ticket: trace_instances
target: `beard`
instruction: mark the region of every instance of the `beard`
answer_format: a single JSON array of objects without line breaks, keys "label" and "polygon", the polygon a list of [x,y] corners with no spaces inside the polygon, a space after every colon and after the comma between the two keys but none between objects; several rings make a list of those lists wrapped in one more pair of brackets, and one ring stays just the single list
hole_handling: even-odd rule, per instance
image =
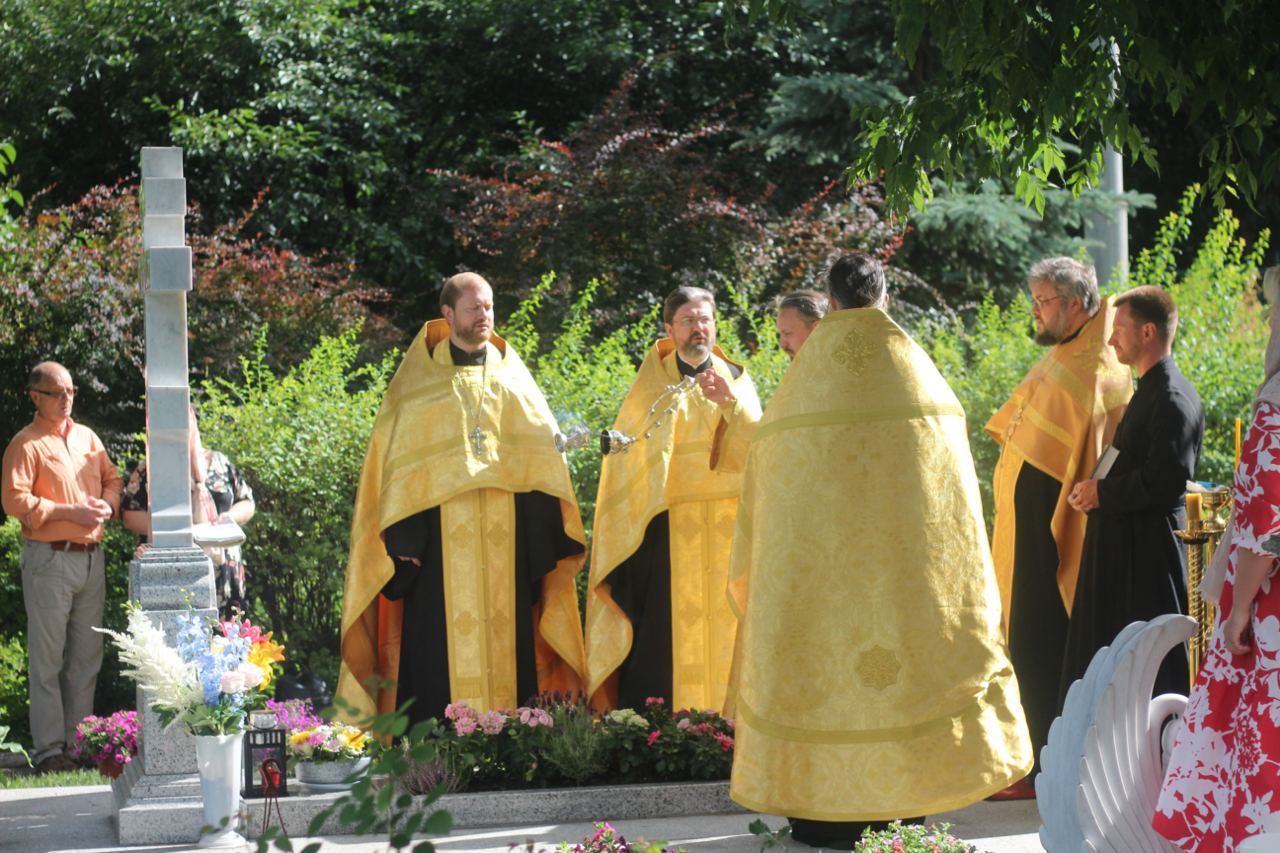
[{"label": "beard", "polygon": [[475,323],[468,327],[464,328],[458,328],[456,332],[458,338],[467,345],[473,347],[480,347],[488,342],[492,334],[492,328],[482,323]]},{"label": "beard", "polygon": [[687,342],[678,348],[679,354],[684,361],[690,365],[695,367],[702,364],[710,354],[711,348],[705,339],[697,343],[691,342]]},{"label": "beard", "polygon": [[1054,324],[1044,324],[1042,329],[1036,330],[1034,339],[1037,344],[1043,346],[1052,346],[1062,342],[1068,336],[1066,326],[1065,318],[1059,317]]}]

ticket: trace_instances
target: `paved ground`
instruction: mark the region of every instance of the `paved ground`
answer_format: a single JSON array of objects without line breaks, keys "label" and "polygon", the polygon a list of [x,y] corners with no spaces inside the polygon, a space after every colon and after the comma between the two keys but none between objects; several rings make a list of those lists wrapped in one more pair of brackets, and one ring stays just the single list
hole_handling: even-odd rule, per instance
[{"label": "paved ground", "polygon": [[[7,853],[110,853],[117,851],[167,851],[194,850],[194,846],[116,846],[110,788],[104,785],[72,788],[0,790],[0,851]],[[931,822],[950,821],[953,833],[988,853],[1042,853],[1036,835],[1039,823],[1034,801],[998,803],[980,803],[965,809],[929,818]],[[753,819],[752,815],[730,815],[625,821],[615,824],[627,837],[666,841],[694,853],[756,853],[762,845],[746,828]],[[578,841],[592,832],[590,824],[553,824],[478,830],[462,830],[434,842],[443,853],[507,853],[532,849],[540,852],[553,850],[558,841]],[[386,839],[341,837],[324,840],[322,850],[337,853],[371,853],[388,849]],[[772,828],[783,824],[782,818],[765,818]],[[794,843],[790,848],[798,853],[813,849]],[[302,839],[295,838],[295,850],[300,849]]]}]

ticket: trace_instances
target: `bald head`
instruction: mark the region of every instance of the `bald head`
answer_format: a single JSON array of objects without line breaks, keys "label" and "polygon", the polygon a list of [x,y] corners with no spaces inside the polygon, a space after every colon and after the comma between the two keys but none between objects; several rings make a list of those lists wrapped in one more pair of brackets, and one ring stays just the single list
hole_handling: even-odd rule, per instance
[{"label": "bald head", "polygon": [[37,364],[30,371],[27,385],[28,389],[33,389],[60,384],[63,378],[69,386],[71,380],[70,373],[64,366],[59,363],[51,361],[46,361]]},{"label": "bald head", "polygon": [[481,276],[473,272],[462,272],[447,279],[442,286],[440,297],[440,305],[442,309],[447,306],[452,309],[456,308],[457,301],[464,292],[484,289],[492,297],[492,289],[488,282]]},{"label": "bald head", "polygon": [[74,386],[70,372],[61,364],[50,361],[38,363],[30,372],[28,379],[28,392],[39,416],[55,423],[61,423],[70,417],[77,390]]}]

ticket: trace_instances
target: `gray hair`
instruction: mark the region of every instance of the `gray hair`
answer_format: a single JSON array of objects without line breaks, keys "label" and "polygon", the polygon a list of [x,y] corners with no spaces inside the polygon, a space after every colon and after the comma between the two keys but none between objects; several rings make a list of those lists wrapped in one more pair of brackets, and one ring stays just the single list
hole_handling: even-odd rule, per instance
[{"label": "gray hair", "polygon": [[1028,284],[1039,281],[1051,284],[1057,294],[1065,299],[1079,299],[1085,311],[1091,316],[1097,311],[1100,301],[1096,273],[1093,266],[1065,256],[1058,256],[1044,259],[1034,264],[1027,276]]}]

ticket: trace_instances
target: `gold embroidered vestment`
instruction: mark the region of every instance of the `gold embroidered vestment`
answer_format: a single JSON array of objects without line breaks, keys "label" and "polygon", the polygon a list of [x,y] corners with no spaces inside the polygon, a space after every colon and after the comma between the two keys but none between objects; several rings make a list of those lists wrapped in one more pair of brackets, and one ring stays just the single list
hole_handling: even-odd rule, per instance
[{"label": "gold embroidered vestment", "polygon": [[[437,319],[426,324],[409,348],[388,388],[373,429],[356,498],[341,620],[342,663],[337,694],[364,715],[395,708],[396,687],[369,690],[363,685],[372,674],[394,681],[399,670],[402,605],[380,595],[394,571],[381,534],[394,523],[431,508],[440,507],[451,697],[481,710],[512,709],[524,698],[516,695],[514,555],[514,493],[540,491],[559,499],[564,533],[576,542],[586,541],[565,458],[553,446],[557,425],[540,390],[517,354],[498,337],[490,338],[485,366],[454,367],[450,354],[447,323]],[[585,660],[574,578],[585,560],[581,554],[563,559],[542,579],[540,600],[534,604],[535,650],[539,690],[577,691],[584,684]],[[472,437],[479,426],[481,446],[478,451]]]},{"label": "gold embroidered vestment", "polygon": [[775,391],[750,445],[731,561],[730,596],[741,623],[735,678],[736,745],[731,798],[755,811],[826,821],[883,820],[944,811],[973,803],[1026,775],[1033,762],[1015,677],[1001,633],[999,602],[962,407],[927,355],[878,308],[834,311],[818,324]]}]

